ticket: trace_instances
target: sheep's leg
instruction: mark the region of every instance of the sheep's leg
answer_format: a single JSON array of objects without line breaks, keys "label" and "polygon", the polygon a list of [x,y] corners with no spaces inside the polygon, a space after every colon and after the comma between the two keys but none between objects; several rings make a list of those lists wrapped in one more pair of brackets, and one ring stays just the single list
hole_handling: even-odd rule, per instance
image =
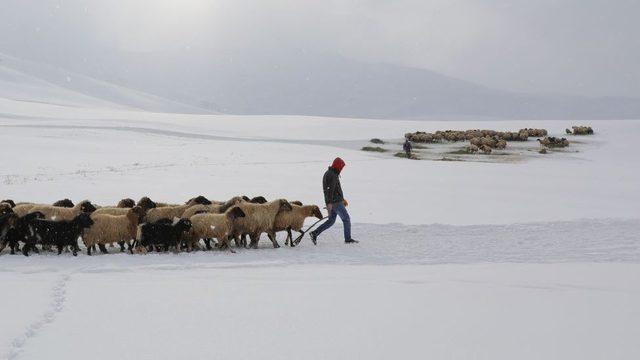
[{"label": "sheep's leg", "polygon": [[236,253],[236,251],[231,248],[230,243],[230,236],[228,236],[224,238],[224,247],[228,248],[231,253]]},{"label": "sheep's leg", "polygon": [[258,245],[260,234],[254,234],[249,236],[251,241],[249,247],[254,249],[258,249]]},{"label": "sheep's leg", "polygon": [[211,244],[211,239],[207,238],[204,239],[205,246],[207,250],[211,250],[212,249]]},{"label": "sheep's leg", "polygon": [[294,247],[295,245],[293,242],[292,234],[291,231],[291,227],[289,227],[285,230],[287,231],[287,236],[285,241],[285,245],[290,245],[288,246]]},{"label": "sheep's leg", "polygon": [[85,247],[87,248],[87,255],[89,256],[93,255],[91,253],[91,249],[92,247],[90,246]]},{"label": "sheep's leg", "polygon": [[59,256],[63,251],[63,249],[66,247],[62,245],[57,245],[58,253]]},{"label": "sheep's leg", "polygon": [[280,246],[277,241],[275,232],[270,232],[269,231],[268,236],[272,242],[274,248],[279,248]]},{"label": "sheep's leg", "polygon": [[77,255],[80,250],[78,244],[76,243],[77,244],[73,244],[72,248],[72,252],[73,256],[77,256]]},{"label": "sheep's leg", "polygon": [[108,252],[104,244],[98,244],[98,246],[100,250],[100,252],[104,254],[108,254]]},{"label": "sheep's leg", "polygon": [[125,241],[119,241],[118,244],[120,247],[120,251],[123,252],[125,251],[125,245],[124,247]]},{"label": "sheep's leg", "polygon": [[241,238],[241,242],[242,246],[246,248],[247,246],[247,234],[242,234]]}]

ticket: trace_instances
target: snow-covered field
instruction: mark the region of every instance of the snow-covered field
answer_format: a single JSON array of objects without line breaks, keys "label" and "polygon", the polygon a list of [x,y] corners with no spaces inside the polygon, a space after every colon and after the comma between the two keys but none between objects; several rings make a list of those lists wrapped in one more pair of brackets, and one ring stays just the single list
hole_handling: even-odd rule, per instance
[{"label": "snow-covered field", "polygon": [[67,197],[77,201],[86,198],[103,205],[115,203],[121,198],[146,196],[166,202],[181,202],[197,194],[220,200],[239,194],[322,203],[320,177],[334,156],[342,156],[348,164],[342,178],[359,246],[345,246],[340,240],[340,225],[323,235],[315,248],[306,238],[299,247],[273,249],[263,240],[260,250],[242,250],[237,253],[207,252],[137,256],[122,254],[87,256],[56,255],[10,256],[6,249],[0,256],[0,278],[5,306],[0,307],[0,358],[17,359],[67,358],[130,359],[216,358],[325,359],[447,358],[451,359],[638,359],[640,355],[640,248],[637,243],[640,232],[640,168],[635,144],[640,133],[639,121],[590,121],[598,135],[579,138],[571,153],[556,153],[512,163],[409,161],[357,150],[371,138],[401,138],[406,131],[477,128],[515,130],[525,127],[543,127],[558,135],[575,123],[560,121],[428,122],[317,118],[288,116],[184,115],[0,99],[0,197],[23,201],[50,202]]}]

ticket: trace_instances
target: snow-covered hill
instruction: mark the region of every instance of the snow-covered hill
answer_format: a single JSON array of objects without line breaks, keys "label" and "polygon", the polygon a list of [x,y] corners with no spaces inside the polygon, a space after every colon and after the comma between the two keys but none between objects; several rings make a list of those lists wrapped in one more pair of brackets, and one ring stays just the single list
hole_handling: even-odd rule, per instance
[{"label": "snow-covered hill", "polygon": [[98,80],[60,68],[16,58],[0,53],[0,97],[19,101],[47,103],[70,106],[130,109],[136,109],[157,112],[203,113],[211,113],[211,111],[184,104]]}]

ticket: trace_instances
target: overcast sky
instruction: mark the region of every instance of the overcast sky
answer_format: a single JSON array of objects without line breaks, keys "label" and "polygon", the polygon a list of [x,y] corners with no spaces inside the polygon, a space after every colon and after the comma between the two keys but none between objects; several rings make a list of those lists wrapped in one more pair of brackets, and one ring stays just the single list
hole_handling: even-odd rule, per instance
[{"label": "overcast sky", "polygon": [[112,52],[128,51],[192,52],[212,57],[222,52],[249,49],[274,53],[280,56],[293,56],[301,51],[335,54],[370,62],[383,62],[429,69],[451,76],[502,89],[531,92],[560,93],[583,95],[616,95],[640,97],[640,23],[637,18],[640,13],[640,0],[433,0],[254,0],[115,0],[105,1],[83,0],[0,0],[0,52],[58,64],[73,64]]}]

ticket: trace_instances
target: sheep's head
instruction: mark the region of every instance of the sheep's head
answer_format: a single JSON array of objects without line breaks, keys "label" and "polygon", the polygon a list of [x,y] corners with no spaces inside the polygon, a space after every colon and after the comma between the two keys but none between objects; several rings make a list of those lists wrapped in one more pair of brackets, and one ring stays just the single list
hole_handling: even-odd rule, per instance
[{"label": "sheep's head", "polygon": [[292,205],[303,206],[303,203],[300,201],[291,201],[290,204]]},{"label": "sheep's head", "polygon": [[97,209],[90,201],[86,200],[84,202],[83,200],[80,204],[79,203],[81,212],[86,213],[91,213],[95,211]]},{"label": "sheep's head", "polygon": [[157,204],[154,202],[149,198],[145,196],[146,197],[142,197],[138,202],[137,205],[140,206],[146,210],[153,209],[151,208],[156,208]]},{"label": "sheep's head", "polygon": [[10,204],[6,203],[0,203],[0,214],[4,214],[13,213],[13,210]]},{"label": "sheep's head", "polygon": [[210,200],[205,197],[201,195],[197,196],[198,197],[193,198],[186,202],[187,205],[194,205],[198,204],[203,205],[211,205],[212,203]]},{"label": "sheep's head", "polygon": [[14,208],[16,205],[14,201],[10,199],[8,199],[0,201],[0,203],[4,203],[9,204],[11,208]]},{"label": "sheep's head", "polygon": [[237,218],[245,217],[246,215],[242,209],[240,207],[236,206],[230,209],[225,213],[228,219],[233,221],[234,220]]},{"label": "sheep's head", "polygon": [[118,208],[132,208],[136,205],[134,200],[130,198],[125,198],[121,200],[120,200],[117,205]]},{"label": "sheep's head", "polygon": [[54,203],[53,202],[53,206],[60,207],[72,208],[75,206],[73,202],[69,199],[65,199],[67,198],[60,200],[59,200]]},{"label": "sheep's head", "polygon": [[240,198],[243,198],[241,199],[247,202],[251,202],[251,200],[248,196],[244,195]]},{"label": "sheep's head", "polygon": [[313,216],[314,216],[319,219],[322,220],[324,217],[319,207],[315,205],[314,205],[312,209],[313,209],[312,212]]},{"label": "sheep's head", "polygon": [[261,196],[257,196],[251,199],[250,200],[251,203],[263,204],[268,202],[265,197]]},{"label": "sheep's head", "polygon": [[185,232],[192,228],[192,222],[188,219],[180,218],[174,225],[174,226],[178,231]]},{"label": "sheep's head", "polygon": [[85,213],[80,213],[74,220],[79,226],[83,228],[87,228],[91,227],[94,223],[89,214]]},{"label": "sheep's head", "polygon": [[279,202],[279,210],[282,211],[290,211],[292,210],[292,206],[291,205],[288,201],[284,199],[280,199]]}]

